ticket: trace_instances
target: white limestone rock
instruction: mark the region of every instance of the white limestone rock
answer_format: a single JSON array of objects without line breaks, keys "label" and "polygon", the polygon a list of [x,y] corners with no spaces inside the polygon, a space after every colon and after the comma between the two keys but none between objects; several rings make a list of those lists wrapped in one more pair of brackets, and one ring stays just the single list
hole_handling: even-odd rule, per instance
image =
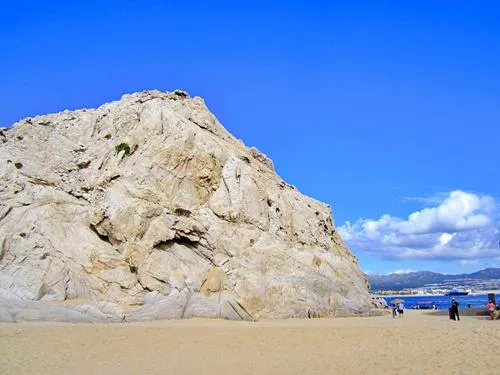
[{"label": "white limestone rock", "polygon": [[[201,98],[191,98],[184,92],[147,91],[124,96],[119,100],[94,109],[71,111],[25,119],[0,132],[0,320],[17,320],[122,321],[194,317],[221,317],[233,319],[283,318],[367,313],[372,307],[366,281],[357,264],[335,229],[330,207],[300,193],[277,176],[270,159],[255,148],[249,148],[229,134],[209,111]],[[94,301],[76,308],[64,306],[51,307],[50,303],[79,299]]]}]

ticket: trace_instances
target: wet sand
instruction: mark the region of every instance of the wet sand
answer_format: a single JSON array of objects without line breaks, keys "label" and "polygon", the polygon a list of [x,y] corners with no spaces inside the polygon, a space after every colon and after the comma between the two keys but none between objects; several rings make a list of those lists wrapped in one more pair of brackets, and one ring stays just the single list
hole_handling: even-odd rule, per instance
[{"label": "wet sand", "polygon": [[500,345],[500,321],[490,321],[487,317],[465,316],[458,322],[449,320],[447,316],[433,315],[423,311],[408,310],[402,319],[394,319],[389,315],[378,317],[244,322],[212,320],[159,321],[144,323],[109,324],[67,324],[43,323],[0,324],[0,374],[239,374],[442,374],[500,374],[500,361],[496,353]]}]

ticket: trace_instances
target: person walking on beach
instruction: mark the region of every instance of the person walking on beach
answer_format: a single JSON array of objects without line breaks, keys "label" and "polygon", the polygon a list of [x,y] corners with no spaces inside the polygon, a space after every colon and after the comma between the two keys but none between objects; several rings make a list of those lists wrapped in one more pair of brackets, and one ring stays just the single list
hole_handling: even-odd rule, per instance
[{"label": "person walking on beach", "polygon": [[404,306],[403,302],[401,302],[398,304],[397,311],[398,313],[400,318],[402,318],[404,313]]},{"label": "person walking on beach", "polygon": [[392,311],[392,316],[394,319],[397,315],[397,309],[396,304],[393,304]]},{"label": "person walking on beach", "polygon": [[492,320],[495,319],[496,315],[495,313],[496,307],[492,300],[489,300],[489,303],[487,305],[487,309],[489,313]]},{"label": "person walking on beach", "polygon": [[454,298],[453,297],[451,301],[450,312],[450,319],[455,320],[460,320],[459,316],[458,305],[459,307],[459,302]]}]

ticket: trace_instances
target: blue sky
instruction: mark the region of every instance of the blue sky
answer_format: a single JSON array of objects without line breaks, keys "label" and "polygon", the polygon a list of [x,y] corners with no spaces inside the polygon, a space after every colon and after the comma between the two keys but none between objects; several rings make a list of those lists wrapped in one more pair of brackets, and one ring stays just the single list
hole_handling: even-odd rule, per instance
[{"label": "blue sky", "polygon": [[500,266],[500,210],[497,205],[500,200],[500,5],[493,1],[338,2],[316,1],[190,2],[153,0],[148,2],[130,1],[43,2],[11,1],[0,4],[0,126],[7,126],[24,117],[84,107],[94,107],[127,93],[148,89],[172,90],[178,87],[203,98],[227,129],[250,146],[255,146],[272,158],[279,174],[305,194],[332,205],[336,223],[365,271],[385,273],[397,270],[429,270],[449,273],[470,272],[489,266]]}]

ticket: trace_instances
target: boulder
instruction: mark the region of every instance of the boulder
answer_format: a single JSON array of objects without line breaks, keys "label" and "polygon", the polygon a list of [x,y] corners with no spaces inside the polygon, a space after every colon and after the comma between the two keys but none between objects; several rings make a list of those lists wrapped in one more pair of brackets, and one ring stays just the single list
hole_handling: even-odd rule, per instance
[{"label": "boulder", "polygon": [[[129,95],[95,109],[84,109],[28,118],[2,130],[0,148],[0,320],[124,321],[195,317],[238,319],[280,318],[361,314],[373,309],[366,279],[336,229],[330,207],[301,193],[278,176],[270,159],[256,148],[249,148],[225,130],[199,97],[192,98],[183,91],[168,92],[147,91]],[[54,306],[53,304],[71,300],[88,302]]]}]

